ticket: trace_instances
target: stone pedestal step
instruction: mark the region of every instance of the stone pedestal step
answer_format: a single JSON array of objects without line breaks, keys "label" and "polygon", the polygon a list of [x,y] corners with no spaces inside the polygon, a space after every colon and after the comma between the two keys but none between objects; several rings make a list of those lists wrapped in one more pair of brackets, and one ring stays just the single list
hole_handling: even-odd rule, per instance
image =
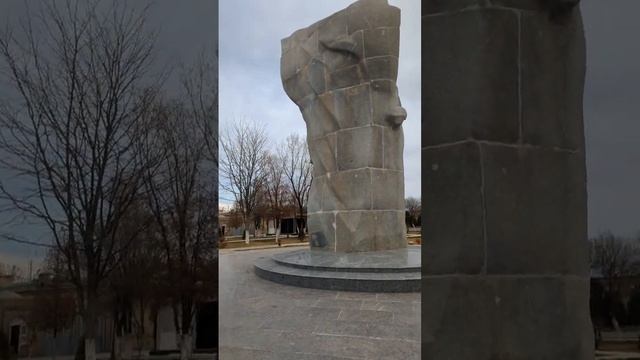
[{"label": "stone pedestal step", "polygon": [[[259,258],[254,264],[255,274],[262,278],[282,284],[301,287],[345,291],[374,292],[419,292],[421,287],[420,256],[420,248],[406,251],[403,255],[395,254],[380,255],[375,261],[371,256],[328,253],[317,256],[309,250],[298,250],[269,257]],[[407,259],[407,254],[413,261],[401,261]]]}]

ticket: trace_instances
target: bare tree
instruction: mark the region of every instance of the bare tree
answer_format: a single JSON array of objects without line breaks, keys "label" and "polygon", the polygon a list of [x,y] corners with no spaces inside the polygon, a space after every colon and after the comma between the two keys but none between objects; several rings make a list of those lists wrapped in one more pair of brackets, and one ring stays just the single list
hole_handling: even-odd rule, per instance
[{"label": "bare tree", "polygon": [[16,182],[0,183],[0,195],[11,210],[38,221],[47,226],[55,241],[55,246],[63,256],[70,281],[74,284],[84,326],[84,352],[86,359],[95,360],[95,335],[99,297],[105,281],[132,239],[115,239],[123,216],[139,194],[146,165],[140,154],[139,138],[145,138],[147,113],[156,96],[158,84],[148,80],[152,64],[155,35],[146,30],[145,20],[148,9],[133,9],[114,1],[109,11],[97,11],[98,4],[94,2],[68,1],[60,7],[58,2],[45,2],[38,15],[28,16],[20,32],[7,32],[0,38],[0,58],[3,62],[5,79],[12,85],[16,94],[0,105],[0,165],[16,177]]},{"label": "bare tree", "polygon": [[612,323],[618,329],[618,322],[615,317],[614,308],[614,303],[620,296],[619,279],[636,274],[638,269],[638,261],[637,257],[639,253],[638,245],[628,240],[616,236],[608,231],[600,234],[595,238],[591,240],[592,244],[591,259],[593,268],[600,271],[606,282],[605,289],[610,300],[608,305]]},{"label": "bare tree", "polygon": [[202,71],[189,71],[185,76],[185,98],[158,104],[154,127],[154,139],[148,145],[149,152],[159,151],[162,159],[157,168],[149,171],[146,181],[150,209],[154,216],[163,254],[164,271],[160,274],[164,291],[160,294],[168,299],[173,310],[174,324],[178,337],[181,359],[185,360],[191,356],[193,339],[192,328],[198,304],[217,295],[217,167],[213,155],[216,139],[211,139],[217,112],[212,109],[215,103],[215,93],[205,91],[205,87],[189,85],[205,80],[188,78],[192,76],[204,76]]},{"label": "bare tree", "polygon": [[219,140],[224,154],[220,160],[221,187],[228,192],[232,193],[242,216],[242,220],[244,231],[244,240],[249,243],[249,225],[253,218],[253,213],[258,203],[260,189],[264,184],[267,168],[267,136],[264,128],[256,123],[237,121],[230,124]]},{"label": "bare tree", "polygon": [[304,217],[304,212],[306,208],[312,180],[312,166],[306,141],[296,133],[290,135],[286,138],[284,143],[279,149],[279,156],[283,165],[282,169],[285,177],[287,179],[292,201],[295,205],[297,214],[296,219],[298,235],[301,242],[305,235],[304,230],[305,226]]},{"label": "bare tree", "polygon": [[405,204],[406,210],[409,216],[410,226],[413,227],[418,224],[418,220],[421,214],[421,200],[414,197],[410,197],[405,200]]},{"label": "bare tree", "polygon": [[267,172],[265,184],[267,203],[268,201],[270,212],[269,210],[270,215],[274,222],[275,230],[275,241],[279,246],[281,245],[279,237],[280,233],[281,221],[284,210],[284,204],[288,195],[288,189],[284,176],[283,165],[280,158],[273,154],[269,154],[267,160]]},{"label": "bare tree", "polygon": [[197,126],[201,129],[206,147],[206,153],[207,159],[214,167],[217,173],[218,159],[218,128],[217,113],[218,109],[217,66],[217,53],[215,57],[211,52],[206,49],[201,49],[195,62],[190,66],[182,68],[181,79],[187,104],[187,110]]}]

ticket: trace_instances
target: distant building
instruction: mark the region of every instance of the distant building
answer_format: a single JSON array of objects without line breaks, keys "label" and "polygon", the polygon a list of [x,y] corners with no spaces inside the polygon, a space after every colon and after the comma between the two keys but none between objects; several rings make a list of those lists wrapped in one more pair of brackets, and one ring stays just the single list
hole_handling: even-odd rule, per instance
[{"label": "distant building", "polygon": [[[243,230],[242,221],[239,215],[234,210],[232,205],[225,204],[219,207],[219,234],[226,237],[235,236],[242,236]],[[255,219],[249,225],[249,230],[251,234],[256,234],[256,236],[266,236],[275,235],[276,231],[275,220],[269,217],[257,215]],[[280,223],[280,234],[285,235],[297,235],[296,214],[292,209],[284,211]],[[304,228],[306,232],[306,212],[303,216]]]}]

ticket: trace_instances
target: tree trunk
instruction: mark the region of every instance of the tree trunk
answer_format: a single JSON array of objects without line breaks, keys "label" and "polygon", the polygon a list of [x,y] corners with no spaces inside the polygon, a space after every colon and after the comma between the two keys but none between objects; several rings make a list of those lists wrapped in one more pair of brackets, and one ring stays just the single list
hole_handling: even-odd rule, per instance
[{"label": "tree trunk", "polygon": [[84,326],[84,360],[96,360],[96,349],[95,338],[97,317],[96,308],[97,297],[95,294],[89,293],[86,298],[86,308],[83,320]]},{"label": "tree trunk", "polygon": [[56,360],[57,346],[57,335],[55,335],[53,336],[52,353],[52,357],[51,355],[52,360]]},{"label": "tree trunk", "polygon": [[281,246],[280,239],[280,221],[277,217],[274,219],[275,227],[275,241],[278,246]]},{"label": "tree trunk", "polygon": [[305,235],[304,232],[304,227],[303,223],[302,210],[300,213],[301,215],[297,222],[298,224],[298,237],[299,241],[303,241]]},{"label": "tree trunk", "polygon": [[617,333],[620,333],[621,331],[621,329],[617,320],[615,316],[615,315],[612,314],[611,317],[611,321],[614,328]]},{"label": "tree trunk", "polygon": [[84,341],[84,346],[85,360],[96,360],[96,351],[95,340],[95,336],[91,335],[93,336],[87,336]]},{"label": "tree trunk", "polygon": [[111,359],[115,360],[119,360],[122,358],[121,353],[121,342],[120,337],[117,333],[113,335],[112,346],[112,350]]},{"label": "tree trunk", "polygon": [[180,337],[180,360],[187,360],[190,358],[192,351],[192,336],[189,334],[181,334]]}]

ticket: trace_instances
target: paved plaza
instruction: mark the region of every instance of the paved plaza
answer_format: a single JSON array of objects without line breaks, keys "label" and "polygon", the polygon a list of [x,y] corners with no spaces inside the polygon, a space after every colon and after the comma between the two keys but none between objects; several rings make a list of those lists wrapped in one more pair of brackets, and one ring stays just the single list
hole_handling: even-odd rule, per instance
[{"label": "paved plaza", "polygon": [[290,248],[238,251],[220,249],[220,274],[219,299],[220,359],[291,359],[300,360],[323,359],[420,359],[420,293],[362,293],[309,289],[282,285],[258,278],[253,272],[253,263],[257,258],[295,249]]}]

